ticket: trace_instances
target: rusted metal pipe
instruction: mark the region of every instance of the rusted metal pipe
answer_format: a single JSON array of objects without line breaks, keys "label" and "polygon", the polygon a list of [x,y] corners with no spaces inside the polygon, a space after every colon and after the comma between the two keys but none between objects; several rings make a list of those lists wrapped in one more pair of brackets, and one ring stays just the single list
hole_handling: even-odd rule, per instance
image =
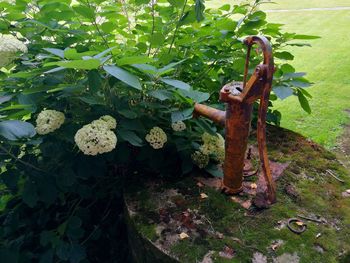
[{"label": "rusted metal pipe", "polygon": [[206,117],[215,122],[219,124],[224,126],[225,124],[225,111],[222,111],[205,105],[196,103],[194,107],[194,113],[198,115]]}]

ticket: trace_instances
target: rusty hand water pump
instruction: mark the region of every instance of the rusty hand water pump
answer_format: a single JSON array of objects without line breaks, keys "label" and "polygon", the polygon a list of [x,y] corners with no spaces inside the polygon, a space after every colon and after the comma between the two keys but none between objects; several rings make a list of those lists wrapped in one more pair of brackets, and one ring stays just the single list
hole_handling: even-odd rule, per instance
[{"label": "rusty hand water pump", "polygon": [[[274,65],[271,46],[268,40],[262,36],[250,36],[243,41],[248,46],[243,82],[232,82],[224,86],[220,91],[220,101],[226,102],[226,111],[222,111],[205,105],[196,103],[194,109],[194,115],[200,115],[206,117],[219,124],[225,126],[225,159],[223,167],[224,177],[222,183],[222,187],[225,193],[231,194],[235,194],[242,191],[244,160],[247,147],[253,104],[255,101],[260,100],[258,113],[257,137],[260,160],[263,174],[267,184],[267,198],[270,204],[276,202],[275,184],[271,175],[266,144],[266,117],[274,70]],[[249,80],[247,80],[250,53],[251,49],[254,44],[258,44],[262,50],[263,56],[263,63],[257,66]]]}]

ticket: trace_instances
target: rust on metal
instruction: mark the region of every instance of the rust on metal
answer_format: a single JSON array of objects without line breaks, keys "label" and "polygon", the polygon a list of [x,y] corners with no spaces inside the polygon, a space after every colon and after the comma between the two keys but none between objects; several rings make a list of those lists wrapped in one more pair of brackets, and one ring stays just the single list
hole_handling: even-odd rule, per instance
[{"label": "rust on metal", "polygon": [[[274,65],[271,46],[268,40],[262,36],[249,36],[243,42],[248,46],[247,57],[245,65],[244,76],[243,82],[232,82],[224,86],[220,92],[220,101],[226,102],[226,112],[201,104],[195,104],[194,112],[194,116],[204,116],[219,124],[225,126],[225,159],[223,167],[224,175],[222,183],[222,189],[229,194],[235,194],[242,191],[244,159],[247,147],[250,128],[253,103],[258,100],[260,101],[258,113],[257,137],[259,153],[263,174],[267,184],[267,195],[269,203],[274,203],[276,200],[276,193],[275,184],[271,175],[266,144],[266,117],[274,70]],[[262,50],[263,56],[263,63],[257,66],[249,80],[247,78],[249,63],[250,50],[254,44],[258,44]]]}]

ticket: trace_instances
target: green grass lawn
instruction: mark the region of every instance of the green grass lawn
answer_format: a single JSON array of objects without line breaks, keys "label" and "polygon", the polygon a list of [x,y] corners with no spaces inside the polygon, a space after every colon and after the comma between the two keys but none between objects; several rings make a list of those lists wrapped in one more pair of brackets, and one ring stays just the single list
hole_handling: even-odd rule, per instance
[{"label": "green grass lawn", "polygon": [[[267,10],[276,9],[291,9],[312,8],[320,8],[333,7],[350,6],[350,1],[348,0],[274,0],[273,3],[267,3],[263,5],[263,9]],[[216,7],[216,8],[228,3],[233,5],[238,3],[241,1],[233,0],[207,0],[206,5],[210,7]]]},{"label": "green grass lawn", "polygon": [[[349,122],[349,114],[344,111],[350,107],[350,15],[350,10],[304,11],[280,12],[268,12],[268,21],[281,23],[285,24],[284,30],[301,34],[319,35],[320,39],[309,41],[312,47],[294,47],[288,49],[296,56],[292,64],[296,67],[297,71],[305,71],[309,80],[315,83],[308,90],[313,97],[310,101],[310,105],[312,109],[312,114],[307,114],[300,108],[299,103],[296,97],[291,97],[275,103],[275,108],[282,112],[282,119],[281,126],[298,132],[329,148],[331,148],[336,145],[337,138],[342,134],[344,125]],[[295,9],[317,7],[325,7],[350,6],[350,0],[318,0],[305,1],[299,0],[284,0],[282,1],[275,1],[279,4],[267,4],[262,8],[266,10],[273,9]],[[215,4],[219,6],[225,3],[235,3],[235,1],[211,1],[210,4]]]}]

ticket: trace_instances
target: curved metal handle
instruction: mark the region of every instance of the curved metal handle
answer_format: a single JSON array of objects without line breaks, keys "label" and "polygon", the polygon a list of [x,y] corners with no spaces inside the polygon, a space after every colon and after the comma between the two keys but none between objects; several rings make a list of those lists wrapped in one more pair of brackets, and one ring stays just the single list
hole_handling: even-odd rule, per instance
[{"label": "curved metal handle", "polygon": [[[248,36],[244,41],[244,43],[248,46],[248,50],[247,55],[249,54],[250,56],[250,51],[251,47],[255,44],[258,44],[262,50],[264,58],[263,62],[268,68],[272,73],[272,75],[268,76],[272,78],[273,73],[274,69],[274,63],[272,53],[272,48],[267,38],[263,36]],[[247,56],[248,58],[249,60],[249,56]]]},{"label": "curved metal handle", "polygon": [[248,50],[250,50],[253,44],[258,44],[261,48],[263,53],[264,59],[264,74],[262,74],[263,82],[262,92],[260,98],[260,103],[258,113],[258,119],[257,136],[259,155],[263,173],[267,184],[268,195],[268,199],[270,203],[274,203],[276,200],[276,187],[272,177],[268,158],[266,142],[266,118],[268,107],[269,101],[269,97],[272,87],[272,82],[274,70],[274,63],[272,54],[272,50],[271,46],[269,42],[265,37],[261,36],[252,36],[245,39],[245,42],[248,46]]}]

